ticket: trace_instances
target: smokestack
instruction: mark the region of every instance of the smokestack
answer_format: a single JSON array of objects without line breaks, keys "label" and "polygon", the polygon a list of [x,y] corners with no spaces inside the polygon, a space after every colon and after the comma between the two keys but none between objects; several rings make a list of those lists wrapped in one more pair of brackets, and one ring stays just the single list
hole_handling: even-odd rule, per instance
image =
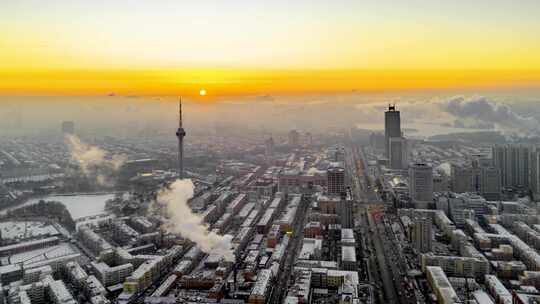
[{"label": "smokestack", "polygon": [[180,97],[179,102],[179,125],[177,130],[176,135],[178,139],[178,153],[177,174],[179,179],[183,179],[184,177],[183,156],[183,138],[185,137],[186,133],[184,129],[183,130],[182,117],[182,102]]}]

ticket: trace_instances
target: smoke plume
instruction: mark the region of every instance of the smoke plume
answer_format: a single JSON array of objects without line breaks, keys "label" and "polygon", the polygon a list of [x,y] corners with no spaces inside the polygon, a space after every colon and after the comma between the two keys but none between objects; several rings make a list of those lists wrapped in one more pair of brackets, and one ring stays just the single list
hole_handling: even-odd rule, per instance
[{"label": "smoke plume", "polygon": [[84,143],[77,136],[71,135],[66,135],[65,139],[69,149],[72,159],[78,163],[82,171],[87,177],[94,178],[99,185],[106,186],[113,186],[112,174],[120,168],[124,164],[127,159],[124,155],[113,155],[109,158],[107,152],[101,148]]},{"label": "smoke plume", "polygon": [[306,173],[307,175],[311,175],[324,174],[325,172],[325,171],[317,169],[318,168],[312,167],[308,169]]},{"label": "smoke plume", "polygon": [[450,176],[451,176],[451,164],[447,162],[443,162],[445,163],[442,163],[437,167],[436,168],[437,171],[440,171],[444,173],[445,175]]},{"label": "smoke plume", "polygon": [[191,180],[187,179],[177,180],[167,188],[160,191],[157,198],[157,203],[165,207],[170,219],[164,224],[167,231],[174,233],[178,233],[194,242],[200,247],[202,251],[208,253],[212,252],[223,256],[226,260],[231,261],[235,259],[231,247],[232,236],[228,235],[223,236],[208,230],[207,226],[203,224],[203,219],[200,215],[193,213],[188,204],[188,200],[193,197],[194,191],[194,186]]}]

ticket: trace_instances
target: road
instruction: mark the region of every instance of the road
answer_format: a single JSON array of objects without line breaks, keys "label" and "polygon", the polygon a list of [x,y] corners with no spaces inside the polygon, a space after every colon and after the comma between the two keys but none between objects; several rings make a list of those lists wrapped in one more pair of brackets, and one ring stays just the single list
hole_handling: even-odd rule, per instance
[{"label": "road", "polygon": [[[367,217],[367,213],[363,207],[362,209],[357,212],[357,225],[355,228],[361,236],[362,249],[361,253],[364,263],[366,271],[367,277],[367,282],[375,286],[379,289],[383,284],[381,280],[380,274],[377,268],[377,262],[376,258],[374,254],[372,254],[373,250],[371,244],[372,244],[371,235],[369,231],[369,226]],[[375,303],[375,299],[376,299],[374,290],[371,287],[370,292],[371,303]],[[377,292],[379,299],[379,303],[384,303],[383,294],[382,292]]]},{"label": "road", "polygon": [[376,218],[371,214],[370,207],[383,207],[385,203],[378,194],[374,190],[374,185],[372,185],[367,171],[368,165],[362,148],[357,145],[351,143],[347,150],[347,156],[346,161],[349,167],[348,172],[355,197],[364,202],[360,218],[361,226],[369,226],[369,233],[364,234],[368,244],[373,244],[373,249],[367,261],[370,277],[381,285],[384,292],[384,299],[379,297],[380,301],[386,303],[396,303],[405,304],[422,303],[414,294],[414,289],[409,282],[407,275],[407,263],[402,254],[401,249],[393,233],[381,218],[385,216],[385,210],[381,208]]},{"label": "road", "polygon": [[368,162],[363,148],[352,142],[349,137],[346,148],[346,155],[345,159],[348,181],[351,186],[352,195],[359,204],[356,209],[358,222],[361,227],[355,227],[362,237],[363,248],[362,252],[370,281],[384,291],[384,298],[379,292],[379,303],[398,303],[403,304],[424,303],[424,298],[418,296],[414,285],[415,281],[408,277],[409,264],[403,254],[403,250],[386,219],[385,203],[375,189],[375,184],[370,176]]},{"label": "road", "polygon": [[414,280],[408,277],[408,271],[411,269],[408,267],[408,263],[403,253],[403,249],[399,243],[391,227],[390,221],[387,219],[395,219],[389,214],[385,214],[376,221],[376,224],[380,233],[383,244],[384,251],[386,255],[386,259],[389,263],[395,289],[398,291],[399,301],[402,304],[408,304],[423,303],[424,299],[416,292],[414,285]]},{"label": "road", "polygon": [[395,287],[394,287],[392,275],[388,267],[382,240],[379,229],[378,229],[374,219],[370,212],[367,212],[368,221],[375,251],[376,258],[379,266],[379,270],[383,284],[383,287],[386,301],[384,303],[399,303],[398,298]]},{"label": "road", "polygon": [[356,208],[359,215],[360,231],[364,238],[363,243],[373,246],[372,250],[364,252],[369,276],[376,284],[383,287],[384,295],[384,299],[379,293],[379,301],[385,303],[399,303],[398,297],[393,283],[391,271],[388,266],[381,237],[370,212],[368,210],[369,205],[381,205],[383,202],[370,184],[367,169],[367,162],[363,153],[362,149],[351,141],[346,149],[346,166],[352,193],[356,201],[359,202],[360,208]]},{"label": "road", "polygon": [[375,188],[370,179],[369,172],[367,172],[368,168],[368,164],[362,148],[351,142],[346,149],[346,168],[353,194],[357,200],[357,201],[365,203],[383,203],[379,194],[375,192]]}]

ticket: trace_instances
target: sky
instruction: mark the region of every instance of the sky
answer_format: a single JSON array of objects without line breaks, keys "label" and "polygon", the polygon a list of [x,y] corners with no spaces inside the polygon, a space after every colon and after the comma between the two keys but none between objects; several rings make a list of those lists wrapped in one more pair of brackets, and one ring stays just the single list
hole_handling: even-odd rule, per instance
[{"label": "sky", "polygon": [[490,88],[528,89],[540,87],[540,0],[456,0],[452,1],[434,0],[341,0],[327,1],[317,0],[273,1],[251,0],[163,0],[159,1],[133,0],[106,1],[102,0],[18,0],[0,2],[0,95],[102,95],[112,93],[120,95],[178,95],[197,96],[202,88],[208,92],[206,98],[217,98],[221,96],[353,92],[359,91],[372,92]]}]

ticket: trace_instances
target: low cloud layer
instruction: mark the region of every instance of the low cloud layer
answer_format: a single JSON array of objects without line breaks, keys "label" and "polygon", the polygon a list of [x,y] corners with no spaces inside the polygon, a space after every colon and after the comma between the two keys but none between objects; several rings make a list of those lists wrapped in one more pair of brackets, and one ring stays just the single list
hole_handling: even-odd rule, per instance
[{"label": "low cloud layer", "polygon": [[459,119],[471,119],[475,121],[476,125],[495,126],[503,132],[509,132],[527,136],[538,134],[540,127],[540,123],[537,118],[523,116],[515,112],[507,105],[495,102],[485,97],[475,97],[466,99],[465,97],[459,96],[449,99],[441,104],[441,108],[445,111],[453,115]]},{"label": "low cloud layer", "polygon": [[[486,97],[478,96],[467,97],[455,96],[456,97],[424,99],[418,98],[397,100],[381,101],[370,103],[361,103],[356,105],[357,115],[360,129],[365,125],[380,130],[384,128],[384,114],[389,104],[396,104],[397,109],[401,111],[402,128],[420,129],[418,133],[430,134],[430,132],[440,132],[436,134],[456,132],[461,132],[465,129],[478,130],[490,130],[499,131],[506,135],[514,135],[522,137],[540,136],[540,120],[533,116],[526,116],[515,111],[513,107],[504,103]],[[429,130],[436,127],[444,127],[440,130]]]}]

